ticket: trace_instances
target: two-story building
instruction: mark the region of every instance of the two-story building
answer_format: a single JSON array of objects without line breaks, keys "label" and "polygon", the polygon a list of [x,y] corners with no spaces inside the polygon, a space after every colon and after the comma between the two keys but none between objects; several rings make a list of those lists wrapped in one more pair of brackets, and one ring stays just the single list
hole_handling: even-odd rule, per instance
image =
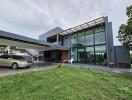
[{"label": "two-story building", "polygon": [[61,62],[65,60],[66,59],[74,59],[74,62],[80,63],[97,64],[105,64],[106,60],[108,62],[114,62],[114,55],[113,42],[112,23],[110,22],[108,22],[108,17],[102,17],[97,19],[96,19],[78,26],[64,30],[58,27],[54,29],[39,36],[39,40],[52,43],[55,44],[66,47],[64,48],[66,49],[58,50],[56,49],[52,50],[44,51],[44,57],[46,61],[54,61]]}]

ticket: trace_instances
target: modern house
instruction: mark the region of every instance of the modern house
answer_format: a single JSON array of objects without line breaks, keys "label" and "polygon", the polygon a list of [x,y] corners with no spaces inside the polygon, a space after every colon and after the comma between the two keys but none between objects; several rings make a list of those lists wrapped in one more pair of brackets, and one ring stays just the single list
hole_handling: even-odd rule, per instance
[{"label": "modern house", "polygon": [[[58,62],[62,62],[66,60],[73,59],[75,63],[79,63],[96,64],[106,65],[107,63],[111,63],[115,64],[115,48],[113,45],[113,38],[112,27],[112,23],[108,21],[108,17],[102,17],[88,22],[66,30],[64,30],[58,27],[47,32],[39,36],[39,40],[44,41],[48,43],[59,44],[57,45],[65,47],[65,49],[57,49],[47,50],[43,51],[44,55],[44,60],[47,61]],[[124,51],[127,52],[127,55],[123,55],[127,57],[128,57],[127,61],[123,63],[129,63],[129,51]],[[122,59],[121,61],[123,61],[123,57]],[[120,61],[118,62],[120,63]]]},{"label": "modern house", "polygon": [[83,24],[63,31],[60,27],[59,29],[58,27],[50,31],[39,36],[39,39],[43,41],[53,43],[57,43],[57,44],[65,47],[65,50],[58,50],[56,49],[44,51],[44,56],[45,60],[50,61],[56,61],[54,60],[61,61],[61,62],[66,59],[70,59],[73,58],[74,60],[74,62],[81,63],[88,63],[93,64],[102,63],[106,61],[106,60],[110,62],[114,62],[114,57],[113,42],[112,23],[110,22],[108,22],[108,17],[103,17],[99,18],[89,22]]},{"label": "modern house", "polygon": [[[129,50],[122,46],[113,46],[113,38],[112,27],[112,23],[108,21],[108,17],[100,17],[100,18],[93,20],[77,26],[64,30],[59,27],[57,27],[39,36],[39,40],[28,37],[23,36],[8,32],[2,31],[0,31],[0,53],[2,52],[10,54],[25,54],[25,50],[30,56],[36,56],[43,61],[56,62],[62,62],[67,61],[71,59],[73,59],[74,63],[75,63],[96,64],[118,66],[126,66],[130,67],[130,62],[131,62],[130,58],[130,54]],[[14,48],[6,48],[8,47],[16,47]],[[34,48],[35,52],[33,50]]]},{"label": "modern house", "polygon": [[26,58],[31,58],[36,61],[43,60],[43,53],[42,55],[40,51],[43,50],[58,49],[59,49],[61,48],[57,45],[49,43],[44,43],[46,42],[35,39],[31,39],[33,38],[23,36],[8,32],[2,31],[0,29],[0,55],[6,54],[19,55],[26,56]]}]

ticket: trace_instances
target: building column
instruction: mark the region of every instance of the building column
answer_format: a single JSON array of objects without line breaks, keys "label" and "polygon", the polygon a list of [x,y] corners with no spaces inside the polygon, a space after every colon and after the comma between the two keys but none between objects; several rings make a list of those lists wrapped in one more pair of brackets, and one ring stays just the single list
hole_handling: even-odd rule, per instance
[{"label": "building column", "polygon": [[57,44],[59,44],[59,34],[57,34]]}]

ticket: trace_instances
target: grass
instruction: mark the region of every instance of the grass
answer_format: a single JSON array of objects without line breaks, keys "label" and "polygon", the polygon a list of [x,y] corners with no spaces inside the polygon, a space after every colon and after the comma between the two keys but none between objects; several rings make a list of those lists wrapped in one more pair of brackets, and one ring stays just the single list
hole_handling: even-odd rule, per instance
[{"label": "grass", "polygon": [[79,68],[74,68],[66,66],[65,67],[49,69],[50,70],[31,72],[3,77],[0,78],[0,100],[132,100],[132,74],[129,73],[119,74],[94,70]]}]

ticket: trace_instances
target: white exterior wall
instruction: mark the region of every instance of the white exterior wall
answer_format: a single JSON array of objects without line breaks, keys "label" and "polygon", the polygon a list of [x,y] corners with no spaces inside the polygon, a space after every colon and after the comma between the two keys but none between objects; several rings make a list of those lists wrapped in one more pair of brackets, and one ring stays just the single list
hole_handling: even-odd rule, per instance
[{"label": "white exterior wall", "polygon": [[19,51],[21,50],[12,50],[12,53],[11,50],[9,50],[8,53],[11,54],[24,56],[31,56],[25,52],[23,53]]}]

